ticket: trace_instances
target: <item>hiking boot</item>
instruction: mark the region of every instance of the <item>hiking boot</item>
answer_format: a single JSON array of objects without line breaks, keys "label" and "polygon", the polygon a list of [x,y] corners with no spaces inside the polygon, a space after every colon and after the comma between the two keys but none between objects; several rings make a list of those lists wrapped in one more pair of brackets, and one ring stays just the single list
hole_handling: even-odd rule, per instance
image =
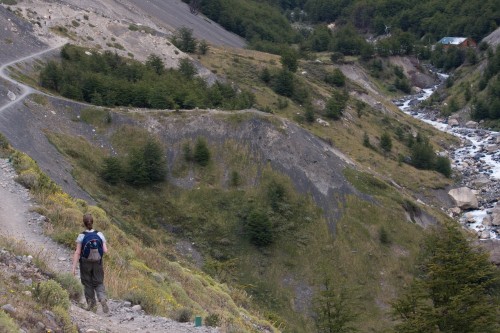
[{"label": "hiking boot", "polygon": [[105,314],[109,313],[109,308],[107,304],[107,300],[105,299],[104,299],[100,301],[102,306],[102,309]]},{"label": "hiking boot", "polygon": [[90,302],[85,309],[88,311],[90,311],[94,313],[98,312],[97,311],[97,306],[95,302]]}]

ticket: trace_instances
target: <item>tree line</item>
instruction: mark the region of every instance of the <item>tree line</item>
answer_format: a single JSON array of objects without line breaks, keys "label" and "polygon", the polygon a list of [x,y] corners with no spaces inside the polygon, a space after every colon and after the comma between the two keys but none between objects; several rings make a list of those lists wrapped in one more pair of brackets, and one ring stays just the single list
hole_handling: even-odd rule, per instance
[{"label": "tree line", "polygon": [[429,46],[445,36],[465,36],[480,40],[500,25],[500,8],[496,0],[475,1],[443,0],[426,0],[417,2],[408,0],[377,0],[373,1],[359,0],[352,1],[344,0],[190,0],[182,0],[187,3],[192,3],[203,13],[229,30],[245,38],[254,46],[262,47],[266,42],[277,43],[299,43],[309,37],[309,30],[292,28],[292,23],[302,23],[322,25],[337,22],[339,26],[350,26],[358,32],[377,35],[400,34],[408,33],[407,38]]},{"label": "tree line", "polygon": [[500,47],[497,47],[496,52],[489,50],[488,55],[488,63],[477,87],[480,93],[473,101],[473,105],[472,117],[478,120],[487,119],[500,120]]},{"label": "tree line", "polygon": [[59,93],[65,97],[102,106],[127,106],[162,109],[192,109],[197,107],[205,108],[242,109],[252,107],[255,98],[253,94],[246,91],[238,92],[237,88],[227,83],[217,82],[210,87],[203,79],[196,77],[197,72],[196,67],[187,59],[180,60],[179,69],[166,69],[162,60],[159,56],[151,54],[145,64],[134,60],[121,57],[109,51],[101,53],[93,51],[90,56],[86,49],[71,45],[65,45],[61,51],[61,62],[49,61],[41,70],[39,80],[41,86]]}]

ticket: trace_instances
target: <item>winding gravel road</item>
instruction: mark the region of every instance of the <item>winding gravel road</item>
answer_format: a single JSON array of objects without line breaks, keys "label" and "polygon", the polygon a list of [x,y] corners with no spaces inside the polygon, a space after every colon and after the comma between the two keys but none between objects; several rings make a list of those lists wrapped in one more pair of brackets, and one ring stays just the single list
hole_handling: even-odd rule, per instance
[{"label": "winding gravel road", "polygon": [[50,48],[25,56],[1,65],[0,70],[0,77],[18,87],[22,93],[13,100],[4,105],[0,106],[0,113],[4,110],[21,101],[27,96],[35,92],[41,94],[46,95],[45,93],[41,92],[30,87],[13,79],[7,75],[6,70],[9,66],[28,60],[35,58],[59,48],[65,44],[59,44]]}]

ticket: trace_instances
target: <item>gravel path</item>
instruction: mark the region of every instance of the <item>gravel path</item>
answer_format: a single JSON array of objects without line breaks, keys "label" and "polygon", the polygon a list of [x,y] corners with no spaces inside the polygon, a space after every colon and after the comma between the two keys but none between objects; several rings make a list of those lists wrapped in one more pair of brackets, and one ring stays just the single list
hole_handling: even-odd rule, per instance
[{"label": "gravel path", "polygon": [[16,174],[11,164],[6,159],[0,159],[0,234],[13,239],[17,242],[23,243],[30,249],[32,256],[38,256],[45,260],[51,270],[57,272],[70,271],[71,250],[62,247],[43,234],[44,217],[30,210],[35,206],[27,190],[15,181]]},{"label": "gravel path", "polygon": [[[71,260],[73,251],[58,244],[53,241],[42,232],[45,218],[37,213],[30,211],[36,206],[27,190],[15,181],[16,174],[12,166],[7,159],[0,159],[0,235],[24,244],[32,256],[42,258],[53,272],[63,273],[71,271]],[[82,332],[92,332],[91,328],[101,332],[120,333],[125,332],[176,333],[186,333],[190,332],[207,333],[219,332],[217,328],[203,327],[194,327],[193,323],[182,323],[166,318],[146,315],[138,306],[133,307],[129,302],[117,300],[109,300],[110,313],[106,316],[99,307],[97,314],[86,311],[74,303],[71,307],[71,316]]]}]

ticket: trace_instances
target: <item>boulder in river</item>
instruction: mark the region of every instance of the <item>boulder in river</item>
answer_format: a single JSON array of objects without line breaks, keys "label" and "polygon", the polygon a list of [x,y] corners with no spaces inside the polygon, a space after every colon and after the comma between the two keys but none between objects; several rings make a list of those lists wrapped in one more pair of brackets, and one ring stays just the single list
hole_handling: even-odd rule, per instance
[{"label": "boulder in river", "polygon": [[478,201],[476,196],[470,188],[466,187],[460,187],[462,188],[452,189],[448,193],[453,199],[458,207],[459,207],[463,210],[470,209],[478,209]]},{"label": "boulder in river", "polygon": [[476,178],[471,181],[471,184],[475,187],[479,187],[477,188],[483,187],[491,183],[491,180],[486,176],[482,174]]},{"label": "boulder in river", "polygon": [[479,231],[478,234],[480,239],[490,239],[490,232],[486,230],[481,230],[483,231]]},{"label": "boulder in river", "polygon": [[468,128],[476,128],[478,127],[478,123],[474,121],[469,121],[464,125]]},{"label": "boulder in river", "polygon": [[500,206],[496,206],[492,211],[492,225],[495,226],[500,226]]},{"label": "boulder in river", "polygon": [[491,145],[487,145],[484,149],[486,151],[490,153],[494,153],[498,151],[499,149],[498,145],[496,144],[489,144]]},{"label": "boulder in river", "polygon": [[484,217],[482,221],[482,225],[486,227],[490,227],[492,224],[492,219],[491,215],[488,215]]},{"label": "boulder in river", "polygon": [[454,127],[459,126],[459,124],[458,120],[454,118],[450,118],[448,121],[448,125],[452,127]]}]

